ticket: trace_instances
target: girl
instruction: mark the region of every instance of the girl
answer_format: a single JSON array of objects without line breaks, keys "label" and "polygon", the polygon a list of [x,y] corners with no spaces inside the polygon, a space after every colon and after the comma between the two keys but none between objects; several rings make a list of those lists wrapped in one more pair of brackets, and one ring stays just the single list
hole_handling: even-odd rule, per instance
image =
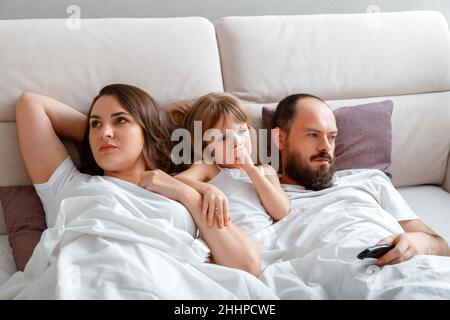
[{"label": "girl", "polygon": [[202,142],[202,149],[192,151],[203,154],[210,150],[213,159],[213,163],[197,162],[193,164],[186,170],[174,177],[189,185],[203,195],[202,216],[203,221],[207,221],[208,225],[212,225],[215,215],[220,228],[229,224],[229,211],[232,221],[250,234],[258,231],[272,224],[274,220],[280,220],[288,214],[290,206],[287,196],[282,189],[276,171],[269,165],[257,166],[253,164],[250,156],[251,152],[250,119],[239,100],[230,94],[222,93],[210,93],[198,99],[191,107],[186,103],[178,103],[169,107],[167,111],[170,119],[177,125],[188,130],[193,138],[195,121],[201,121],[202,133],[211,132],[211,129],[217,129],[210,141]]}]

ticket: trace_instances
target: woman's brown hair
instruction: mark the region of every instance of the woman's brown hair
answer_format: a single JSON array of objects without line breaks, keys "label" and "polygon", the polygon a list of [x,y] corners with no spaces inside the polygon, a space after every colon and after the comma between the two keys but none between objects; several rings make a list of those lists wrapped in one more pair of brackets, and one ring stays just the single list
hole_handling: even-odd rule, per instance
[{"label": "woman's brown hair", "polygon": [[[164,111],[148,93],[143,90],[133,86],[124,84],[111,84],[101,89],[98,95],[94,98],[87,115],[88,120],[91,114],[94,104],[100,97],[108,95],[115,97],[121,106],[128,111],[142,129],[143,130],[144,142],[143,154],[146,167],[146,170],[160,169],[169,173],[173,172],[175,168],[170,156],[172,147],[170,136],[172,128],[170,121],[168,120]],[[89,141],[90,126],[88,121],[83,139],[81,149],[81,166],[80,171],[91,175],[104,175],[103,169],[99,167],[94,158]]]}]

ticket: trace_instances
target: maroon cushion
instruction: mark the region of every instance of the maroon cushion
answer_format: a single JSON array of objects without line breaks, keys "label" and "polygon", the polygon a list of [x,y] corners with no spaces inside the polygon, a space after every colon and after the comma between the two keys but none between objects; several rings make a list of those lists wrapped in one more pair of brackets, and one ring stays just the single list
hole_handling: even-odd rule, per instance
[{"label": "maroon cushion", "polygon": [[[391,118],[393,107],[393,102],[389,100],[384,101],[353,106],[338,108],[334,112],[339,133],[336,139],[335,158],[336,156],[336,170],[369,168],[367,169],[378,169],[382,171],[391,178],[391,175],[388,170],[391,163],[392,131]],[[263,107],[262,114],[264,128],[271,128],[274,108]]]},{"label": "maroon cushion", "polygon": [[36,246],[40,239],[43,231],[47,228],[44,211],[40,200],[33,186],[16,186],[14,187],[0,187],[0,201],[4,212],[6,228],[8,232],[9,243],[12,248],[13,256],[18,270],[23,271]]}]

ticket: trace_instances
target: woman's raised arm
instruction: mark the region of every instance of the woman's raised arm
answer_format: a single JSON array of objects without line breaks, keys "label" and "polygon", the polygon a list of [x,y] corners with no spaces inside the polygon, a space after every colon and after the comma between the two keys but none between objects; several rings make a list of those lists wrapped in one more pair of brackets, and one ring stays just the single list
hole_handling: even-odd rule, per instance
[{"label": "woman's raised arm", "polygon": [[25,92],[18,99],[16,105],[16,118],[20,149],[29,175],[34,184],[46,182],[61,163],[68,156],[68,152],[58,136],[81,142],[86,128],[86,116],[80,112],[66,105],[51,98],[41,95],[33,93]]}]

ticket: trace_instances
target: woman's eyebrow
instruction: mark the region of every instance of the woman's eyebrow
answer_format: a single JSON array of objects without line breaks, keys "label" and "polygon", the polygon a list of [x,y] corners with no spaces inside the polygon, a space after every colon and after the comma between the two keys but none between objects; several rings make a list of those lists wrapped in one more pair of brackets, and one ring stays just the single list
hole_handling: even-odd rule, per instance
[{"label": "woman's eyebrow", "polygon": [[[111,117],[119,116],[120,115],[125,115],[130,116],[130,114],[122,111],[120,112],[118,112],[111,114]],[[91,118],[101,119],[101,117],[95,114],[92,114],[88,117]]]}]

